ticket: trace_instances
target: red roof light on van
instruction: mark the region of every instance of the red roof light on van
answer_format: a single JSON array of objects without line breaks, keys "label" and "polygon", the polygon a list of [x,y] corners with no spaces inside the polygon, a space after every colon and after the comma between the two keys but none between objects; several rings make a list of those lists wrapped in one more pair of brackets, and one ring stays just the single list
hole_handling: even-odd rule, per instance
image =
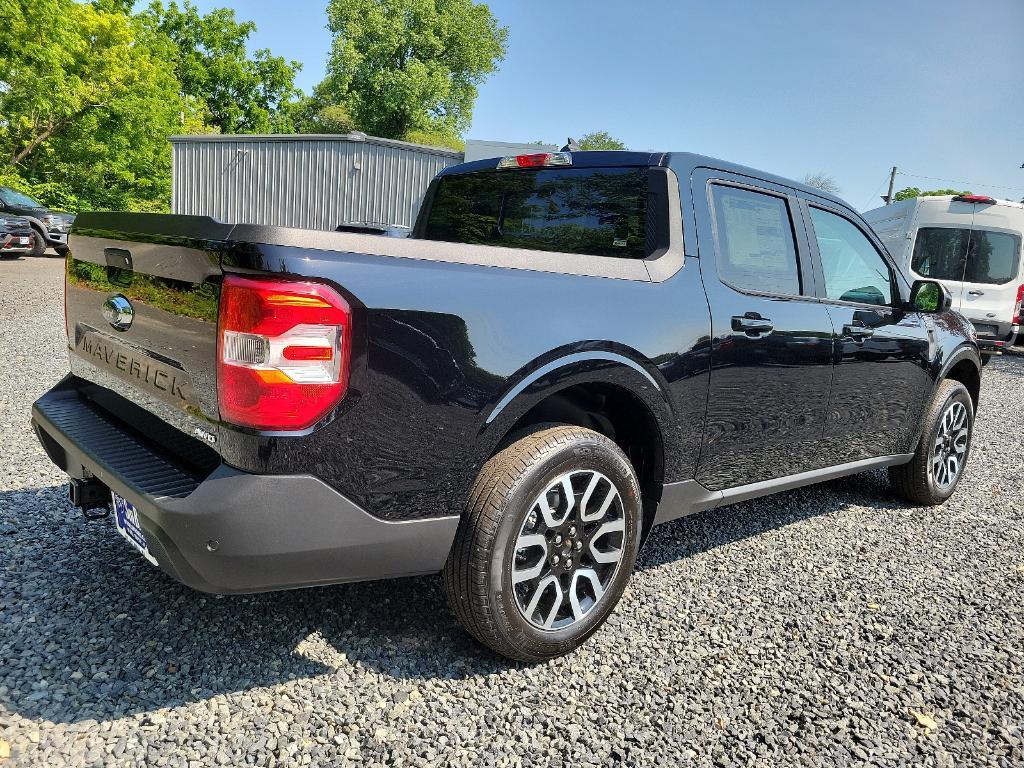
[{"label": "red roof light on van", "polygon": [[561,166],[572,166],[572,155],[566,151],[556,153],[541,153],[510,156],[502,158],[497,165],[497,169],[530,168]]},{"label": "red roof light on van", "polygon": [[954,201],[981,204],[995,204],[996,200],[989,196],[969,194],[964,195],[960,195],[953,197]]}]

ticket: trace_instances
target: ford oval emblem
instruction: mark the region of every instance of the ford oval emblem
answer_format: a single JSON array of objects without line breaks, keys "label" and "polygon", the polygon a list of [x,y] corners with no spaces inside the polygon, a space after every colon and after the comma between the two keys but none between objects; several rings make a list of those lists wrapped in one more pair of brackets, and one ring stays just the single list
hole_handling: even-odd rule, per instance
[{"label": "ford oval emblem", "polygon": [[108,298],[103,305],[102,309],[102,313],[104,317],[114,329],[120,331],[125,331],[129,329],[134,319],[134,310],[132,305],[128,299],[122,295],[118,294]]}]

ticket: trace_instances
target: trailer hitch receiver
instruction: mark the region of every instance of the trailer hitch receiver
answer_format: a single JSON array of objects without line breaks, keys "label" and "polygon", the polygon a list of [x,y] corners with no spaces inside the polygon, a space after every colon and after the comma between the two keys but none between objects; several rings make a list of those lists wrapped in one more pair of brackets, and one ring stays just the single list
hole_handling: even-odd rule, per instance
[{"label": "trailer hitch receiver", "polygon": [[106,485],[95,479],[82,480],[73,478],[70,482],[69,489],[69,497],[72,505],[81,508],[86,519],[92,520],[108,517],[111,498],[110,490]]}]

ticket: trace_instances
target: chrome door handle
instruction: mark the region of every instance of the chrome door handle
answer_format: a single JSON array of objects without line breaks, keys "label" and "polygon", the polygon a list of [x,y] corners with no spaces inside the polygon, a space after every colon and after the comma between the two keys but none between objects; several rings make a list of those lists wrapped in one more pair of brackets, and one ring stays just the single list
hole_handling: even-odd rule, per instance
[{"label": "chrome door handle", "polygon": [[772,321],[753,312],[749,312],[742,316],[734,316],[731,320],[731,326],[733,331],[741,331],[745,333],[749,336],[757,336],[771,333],[774,328]]},{"label": "chrome door handle", "polygon": [[857,324],[847,324],[843,326],[843,332],[844,336],[848,336],[859,342],[874,335],[874,330],[865,326]]},{"label": "chrome door handle", "polygon": [[968,291],[968,295],[975,296],[980,296],[984,295],[984,291],[974,290]]}]

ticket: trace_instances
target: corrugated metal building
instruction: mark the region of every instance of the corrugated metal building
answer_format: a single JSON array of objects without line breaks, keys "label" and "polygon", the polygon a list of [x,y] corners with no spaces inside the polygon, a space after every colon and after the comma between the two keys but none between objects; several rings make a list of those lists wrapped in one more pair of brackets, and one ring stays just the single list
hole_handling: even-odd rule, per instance
[{"label": "corrugated metal building", "polygon": [[180,214],[209,215],[223,222],[259,224],[330,230],[343,223],[373,223],[411,227],[428,184],[439,171],[464,159],[460,152],[356,134],[339,135],[213,135],[172,137],[173,171],[172,212]]},{"label": "corrugated metal building", "polygon": [[465,153],[352,133],[343,135],[209,135],[172,137],[173,172],[172,213],[207,215],[224,222],[332,230],[340,224],[363,223],[412,227],[420,203],[431,180],[440,170],[463,161],[521,153],[556,150],[555,146],[467,140]]}]

